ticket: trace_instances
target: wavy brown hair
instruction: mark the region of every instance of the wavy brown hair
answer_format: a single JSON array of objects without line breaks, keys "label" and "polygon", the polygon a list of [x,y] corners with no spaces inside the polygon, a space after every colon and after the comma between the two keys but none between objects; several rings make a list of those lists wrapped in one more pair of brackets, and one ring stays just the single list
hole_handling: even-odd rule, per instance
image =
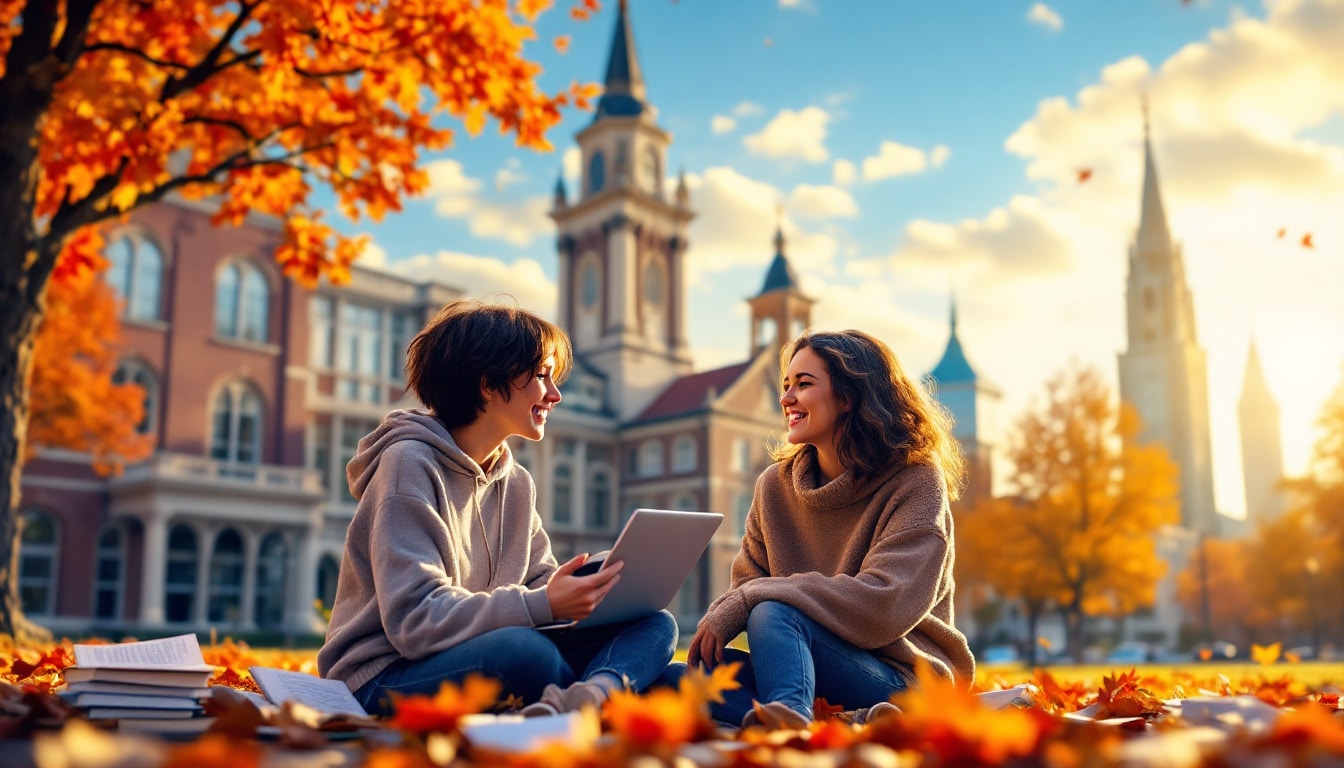
[{"label": "wavy brown hair", "polygon": [[[783,346],[780,359],[781,377],[797,352],[808,347],[821,358],[831,379],[832,392],[844,410],[836,416],[836,449],[841,463],[858,477],[869,477],[893,465],[930,464],[941,469],[950,499],[958,499],[965,480],[965,461],[959,444],[952,435],[953,419],[947,410],[927,394],[921,385],[906,375],[896,355],[885,343],[861,331],[848,330],[837,332],[805,332]],[[776,461],[794,457],[808,447],[781,442],[770,451]]]}]

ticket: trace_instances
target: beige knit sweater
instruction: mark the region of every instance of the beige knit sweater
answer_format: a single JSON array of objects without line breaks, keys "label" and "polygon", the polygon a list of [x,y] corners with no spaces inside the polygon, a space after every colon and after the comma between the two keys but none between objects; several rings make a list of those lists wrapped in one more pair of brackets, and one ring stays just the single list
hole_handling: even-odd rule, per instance
[{"label": "beige knit sweater", "polygon": [[846,641],[871,652],[908,676],[917,659],[926,660],[937,673],[969,686],[974,676],[974,659],[964,635],[953,625],[953,523],[941,470],[926,464],[905,465],[856,483],[850,471],[820,487],[816,487],[815,451],[809,447],[792,459],[770,466],[758,479],[740,551],[732,565],[731,587],[711,605],[702,621],[726,641],[744,631],[751,608],[764,601],[777,601],[793,606]]}]

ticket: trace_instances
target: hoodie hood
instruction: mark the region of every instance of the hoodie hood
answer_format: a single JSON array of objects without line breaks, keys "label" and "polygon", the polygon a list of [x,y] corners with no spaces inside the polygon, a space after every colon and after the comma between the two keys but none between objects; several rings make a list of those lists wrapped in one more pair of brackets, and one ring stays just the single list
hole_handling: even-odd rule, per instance
[{"label": "hoodie hood", "polygon": [[445,426],[429,413],[419,410],[397,410],[389,413],[374,431],[360,439],[355,455],[347,465],[346,474],[352,495],[359,500],[378,470],[384,451],[393,444],[408,440],[423,443],[432,448],[438,465],[446,472],[474,478],[477,485],[487,486],[508,476],[514,466],[511,452],[506,442],[499,460],[495,461],[489,472],[484,470],[458,446]]}]

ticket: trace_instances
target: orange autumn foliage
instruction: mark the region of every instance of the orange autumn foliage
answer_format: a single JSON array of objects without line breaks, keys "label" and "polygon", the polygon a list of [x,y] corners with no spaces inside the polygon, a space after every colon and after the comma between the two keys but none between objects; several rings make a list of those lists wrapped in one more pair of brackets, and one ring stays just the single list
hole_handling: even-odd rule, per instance
[{"label": "orange autumn foliage", "polygon": [[144,392],[138,385],[113,383],[120,329],[118,300],[100,276],[107,264],[96,252],[102,240],[94,232],[86,231],[64,255],[57,270],[64,270],[63,279],[53,280],[47,295],[47,310],[39,328],[32,376],[28,444],[29,454],[39,447],[59,448],[92,453],[94,467],[99,473],[119,472],[123,464],[146,458],[152,450],[152,437],[136,430],[143,417]]},{"label": "orange autumn foliage", "polygon": [[[53,29],[52,54],[41,70],[25,71],[39,90],[48,86],[52,98],[40,121],[33,219],[57,228],[69,220],[78,227],[175,193],[191,199],[211,200],[217,222],[238,223],[250,213],[274,215],[284,221],[284,239],[277,255],[287,274],[311,283],[324,274],[342,280],[362,243],[335,231],[308,200],[315,185],[330,186],[342,214],[379,219],[428,185],[417,164],[422,151],[448,148],[457,133],[440,115],[452,116],[468,134],[478,134],[489,119],[527,148],[550,149],[546,134],[565,106],[586,106],[596,87],[576,84],[558,93],[544,93],[537,83],[541,67],[524,57],[524,46],[536,37],[531,25],[549,3],[532,0],[406,0],[398,3],[314,0],[268,3],[255,0],[182,0],[170,3],[138,3],[104,0],[74,6],[0,1],[0,78],[8,77],[5,58],[25,27]],[[586,2],[577,8],[590,12],[598,5]],[[61,240],[72,232],[51,232]]]}]

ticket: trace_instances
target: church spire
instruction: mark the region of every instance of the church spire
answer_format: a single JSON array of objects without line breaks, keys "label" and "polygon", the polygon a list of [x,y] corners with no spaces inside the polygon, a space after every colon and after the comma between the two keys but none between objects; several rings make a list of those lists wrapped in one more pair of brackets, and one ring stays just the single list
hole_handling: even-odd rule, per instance
[{"label": "church spire", "polygon": [[1151,143],[1148,102],[1145,95],[1143,102],[1144,150],[1144,175],[1140,221],[1137,239],[1141,251],[1156,250],[1165,250],[1170,245],[1171,237],[1163,204]]},{"label": "church spire", "polygon": [[775,251],[774,257],[770,265],[760,294],[764,294],[781,289],[794,290],[798,289],[798,282],[794,272],[785,252],[786,240],[782,231],[782,209],[776,214],[779,220],[773,240]]},{"label": "church spire", "polygon": [[1259,405],[1275,401],[1264,373],[1254,338],[1252,337],[1250,343],[1241,397],[1243,401],[1251,402]]},{"label": "church spire", "polygon": [[608,116],[623,117],[638,116],[647,110],[648,106],[645,102],[645,86],[635,47],[634,37],[629,21],[627,0],[620,0],[604,82],[604,92],[597,105],[594,120],[596,121]]}]

